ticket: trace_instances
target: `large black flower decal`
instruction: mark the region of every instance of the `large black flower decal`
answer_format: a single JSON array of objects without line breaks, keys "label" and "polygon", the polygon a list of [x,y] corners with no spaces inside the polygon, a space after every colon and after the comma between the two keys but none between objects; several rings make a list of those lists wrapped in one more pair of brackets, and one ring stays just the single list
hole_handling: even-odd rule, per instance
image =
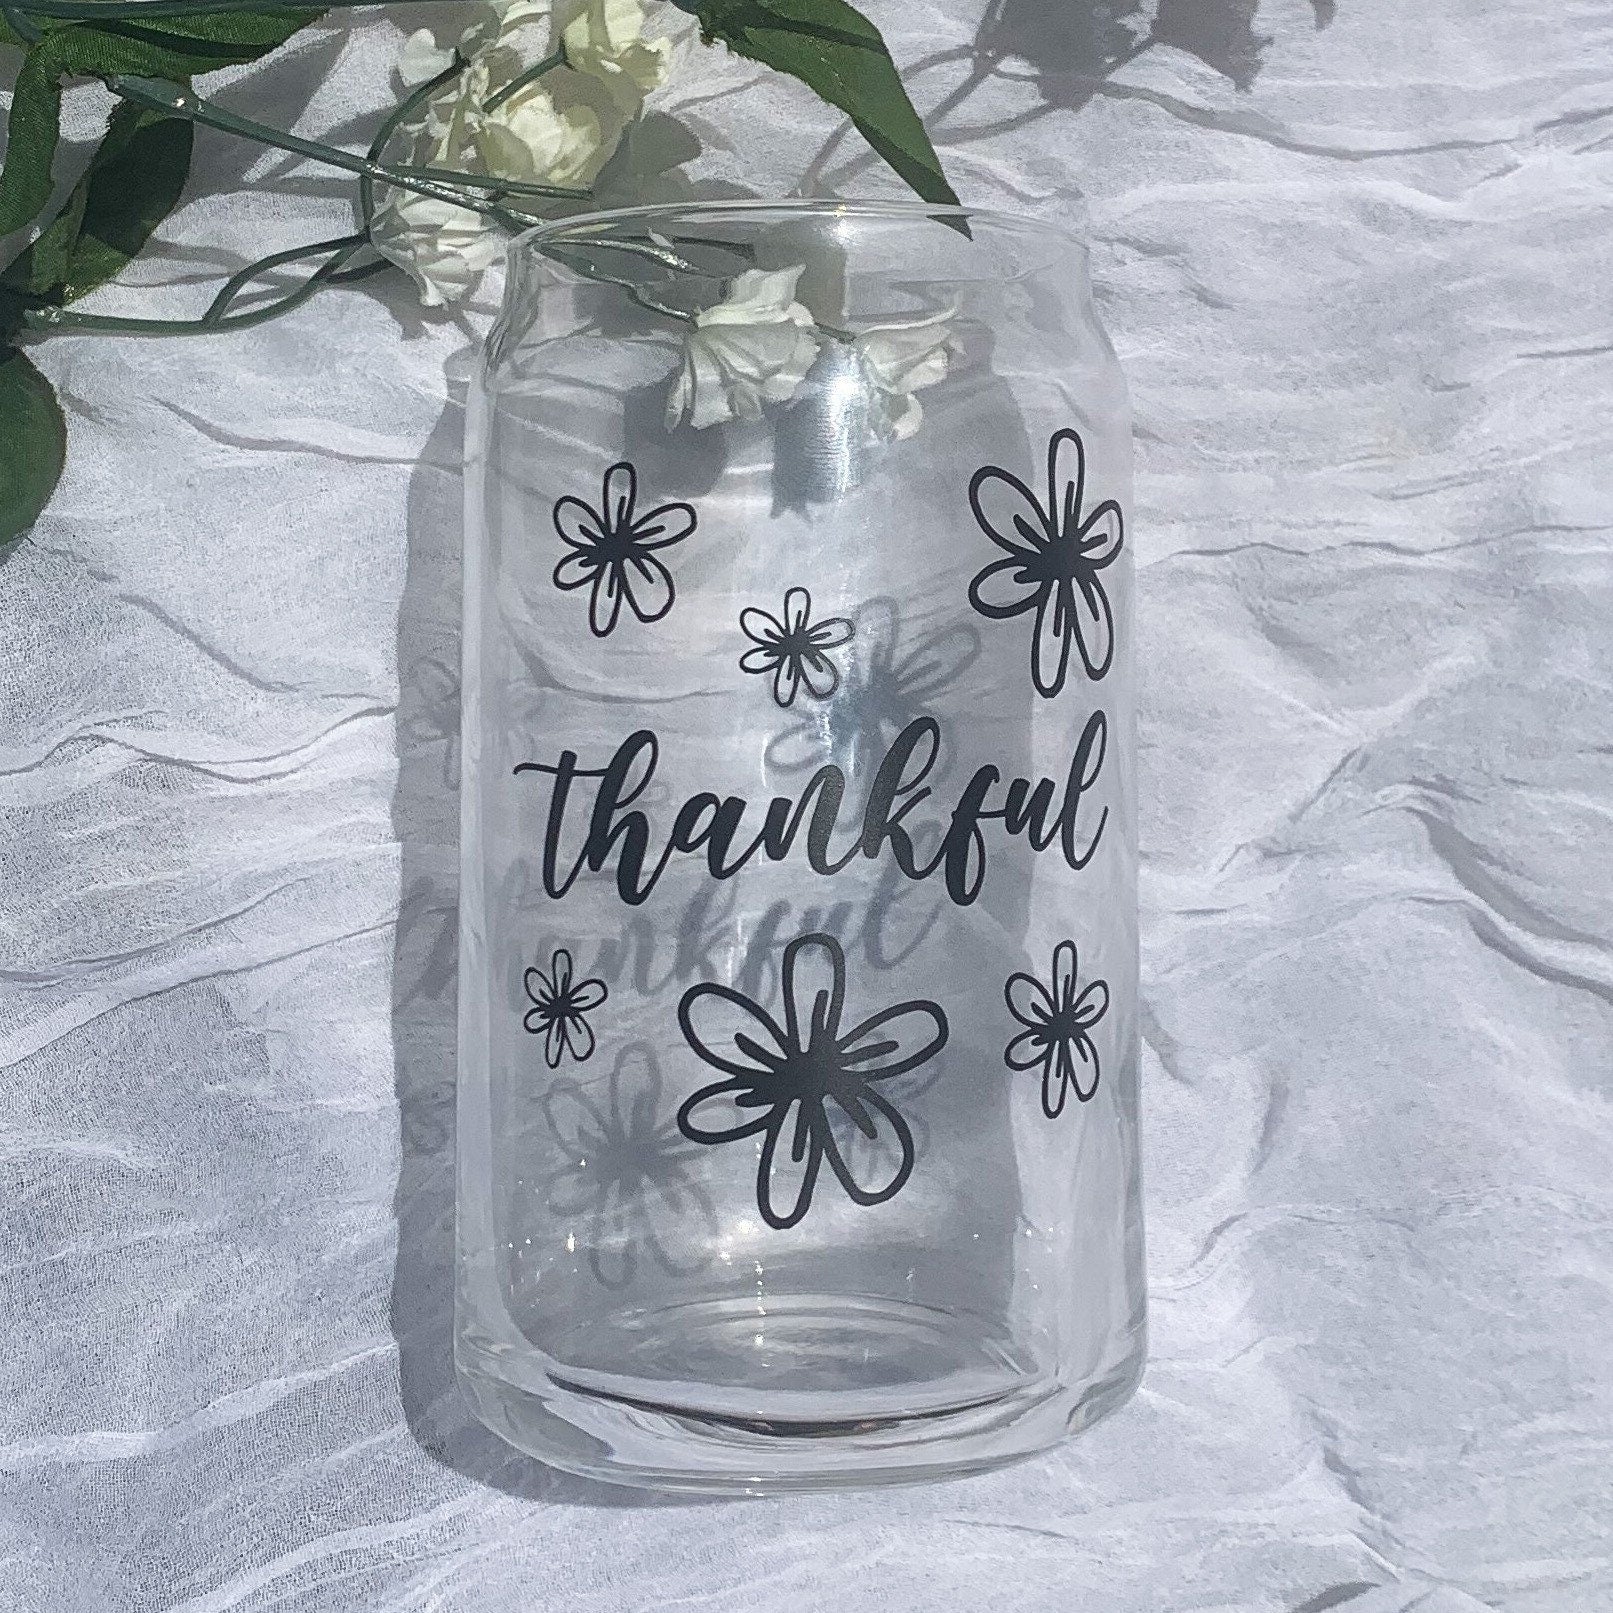
[{"label": "large black flower decal", "polygon": [[525,991],[534,1006],[525,1013],[523,1023],[527,1032],[544,1037],[545,1063],[555,1069],[567,1053],[579,1062],[587,1061],[595,1051],[595,1037],[585,1015],[605,1002],[609,991],[604,981],[598,978],[576,979],[571,953],[563,948],[554,951],[548,972],[533,966],[524,972]]},{"label": "large black flower decal", "polygon": [[776,1229],[793,1227],[807,1214],[824,1160],[848,1196],[861,1206],[890,1200],[908,1180],[916,1157],[912,1129],[877,1085],[925,1064],[948,1040],[948,1020],[939,1005],[925,1001],[902,1002],[842,1029],[846,984],[844,951],[831,935],[811,932],[789,943],[781,966],[785,1018],[782,1027],[761,1005],[728,986],[707,982],[688,989],[679,1005],[679,1023],[693,1051],[725,1078],[696,1091],[678,1110],[678,1126],[695,1143],[718,1144],[760,1138],[756,1201],[763,1219]]},{"label": "large black flower decal", "polygon": [[1041,1069],[1042,1107],[1047,1117],[1054,1120],[1063,1111],[1071,1088],[1083,1104],[1095,1096],[1100,1076],[1099,1056],[1089,1033],[1109,1007],[1109,988],[1104,980],[1094,980],[1077,994],[1077,951],[1072,941],[1062,941],[1055,947],[1050,985],[1044,985],[1029,974],[1015,972],[1006,983],[1005,995],[1009,1012],[1025,1028],[1007,1044],[1004,1061],[1014,1070]]},{"label": "large black flower decal", "polygon": [[1123,548],[1123,521],[1120,506],[1111,499],[1083,515],[1085,448],[1076,431],[1062,428],[1049,442],[1047,504],[1043,505],[1021,479],[998,467],[984,466],[971,479],[969,498],[978,525],[1006,555],[983,568],[970,583],[969,596],[976,609],[988,618],[1005,619],[1035,611],[1031,657],[1033,682],[1040,695],[1051,698],[1064,688],[1073,644],[1090,679],[1101,679],[1110,668],[1114,650],[1113,614],[1101,575]]},{"label": "large black flower decal", "polygon": [[658,622],[672,608],[675,591],[670,572],[655,552],[682,541],[695,529],[697,518],[693,505],[677,501],[665,503],[640,515],[636,510],[637,472],[625,461],[611,465],[606,471],[598,510],[570,495],[558,499],[552,511],[555,529],[570,551],[556,564],[552,578],[557,588],[568,591],[590,586],[589,623],[593,635],[603,638],[615,628],[624,602],[642,623]]},{"label": "large black flower decal", "polygon": [[803,685],[811,698],[822,701],[833,695],[840,683],[840,672],[825,652],[844,644],[852,638],[855,625],[847,618],[829,617],[814,623],[811,619],[811,598],[807,588],[793,587],[786,592],[780,617],[753,606],[741,611],[740,627],[753,646],[742,655],[739,666],[747,673],[773,675],[773,696],[779,707],[790,708]]}]

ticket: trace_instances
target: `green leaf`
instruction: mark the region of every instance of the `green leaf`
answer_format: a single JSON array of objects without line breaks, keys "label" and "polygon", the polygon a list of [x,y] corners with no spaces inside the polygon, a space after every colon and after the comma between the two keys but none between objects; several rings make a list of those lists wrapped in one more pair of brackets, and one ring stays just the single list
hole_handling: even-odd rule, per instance
[{"label": "green leaf", "polygon": [[287,41],[294,33],[324,16],[323,10],[303,7],[278,7],[252,11],[238,10],[131,21],[127,11],[120,20],[94,23],[95,30],[135,48],[145,47],[156,53],[138,65],[118,66],[115,71],[170,78],[208,72],[220,67],[253,61]]},{"label": "green leaf", "polygon": [[20,352],[12,348],[0,351],[0,477],[0,559],[30,527],[51,496],[61,473],[65,457],[66,431],[64,418],[49,383]]},{"label": "green leaf", "polygon": [[874,150],[927,202],[955,205],[957,201],[929,137],[909,98],[877,27],[845,0],[674,0],[698,18],[705,41],[721,40],[740,55],[800,79],[824,100],[846,113]]},{"label": "green leaf", "polygon": [[61,86],[59,72],[55,71],[54,41],[72,32],[66,29],[47,36],[27,51],[17,76],[7,128],[7,146],[4,167],[0,171],[0,236],[24,226],[44,208],[51,194],[51,168],[59,136]]},{"label": "green leaf", "polygon": [[316,10],[284,8],[265,12],[221,12],[134,22],[118,21],[76,23],[48,31],[29,47],[18,72],[9,120],[5,164],[0,173],[0,236],[27,225],[47,206],[52,190],[52,167],[59,138],[61,88],[64,79],[122,74],[186,81],[193,75],[257,59],[323,13]]},{"label": "green leaf", "polygon": [[52,222],[7,269],[0,284],[23,295],[29,302],[59,304],[75,299],[112,278],[142,248],[154,229],[176,204],[188,174],[195,131],[190,121],[120,102],[91,163]]}]

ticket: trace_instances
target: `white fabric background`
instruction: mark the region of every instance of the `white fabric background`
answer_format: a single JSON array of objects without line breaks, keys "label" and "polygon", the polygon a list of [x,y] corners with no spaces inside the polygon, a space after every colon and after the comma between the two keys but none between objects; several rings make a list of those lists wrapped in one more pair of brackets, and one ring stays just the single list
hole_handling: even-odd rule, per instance
[{"label": "white fabric background", "polygon": [[[1613,954],[1607,927],[1613,856],[1613,16],[1604,1],[1198,0],[997,0],[873,4],[968,200],[1064,213],[1086,191],[1102,309],[1136,396],[1143,695],[1145,1094],[1154,1356],[1131,1406],[1055,1456],[952,1486],[738,1504],[657,1501],[553,1476],[478,1430],[455,1396],[448,1360],[459,400],[487,298],[461,317],[423,317],[399,280],[320,297],[294,317],[239,336],[177,343],[55,338],[34,349],[71,413],[70,469],[34,538],[0,573],[0,1042],[5,1130],[0,1140],[0,1605],[26,1613],[837,1609],[1297,1613],[1591,1613],[1613,1602]],[[179,311],[237,263],[345,221],[345,188],[325,173],[207,135],[165,258],[97,306]],[[807,98],[710,53],[666,103],[706,148],[694,172],[761,191],[885,186],[848,140],[801,167],[835,125]],[[359,143],[385,99],[394,23],[334,20],[227,92],[241,109],[299,125]]]}]

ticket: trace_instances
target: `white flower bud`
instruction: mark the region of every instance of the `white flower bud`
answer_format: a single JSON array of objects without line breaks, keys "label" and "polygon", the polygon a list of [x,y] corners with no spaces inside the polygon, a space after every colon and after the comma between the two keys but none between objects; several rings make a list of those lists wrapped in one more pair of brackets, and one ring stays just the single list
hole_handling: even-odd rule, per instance
[{"label": "white flower bud", "polygon": [[943,380],[949,369],[952,313],[947,312],[911,323],[868,327],[857,335],[853,345],[871,401],[870,420],[879,436],[903,441],[915,434],[923,421],[923,407],[914,394]]},{"label": "white flower bud", "polygon": [[682,362],[667,403],[666,420],[671,428],[687,417],[696,430],[736,418],[759,419],[765,403],[782,403],[792,398],[818,355],[819,339],[811,313],[793,297],[803,270],[802,266],[773,271],[749,270],[736,277],[722,302],[697,314],[694,329],[687,335]]},{"label": "white flower bud", "polygon": [[438,46],[430,30],[422,28],[411,34],[400,51],[395,70],[402,83],[411,88],[424,84],[446,70],[453,63],[454,55],[452,51]]}]

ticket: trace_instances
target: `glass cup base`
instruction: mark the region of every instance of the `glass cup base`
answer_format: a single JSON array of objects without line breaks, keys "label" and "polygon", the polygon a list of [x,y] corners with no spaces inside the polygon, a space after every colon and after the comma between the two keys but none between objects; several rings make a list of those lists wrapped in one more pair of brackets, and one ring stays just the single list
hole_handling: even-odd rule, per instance
[{"label": "glass cup base", "polygon": [[[1141,1379],[1146,1343],[1139,1325],[1124,1356],[1083,1382],[1069,1383],[1024,1369],[970,1318],[927,1305],[794,1294],[781,1313],[731,1301],[695,1302],[618,1321],[616,1371],[568,1371],[553,1359],[543,1374],[533,1375],[531,1353],[458,1340],[459,1380],[478,1418],[506,1441],[560,1470],[603,1482],[654,1489],[737,1496],[927,1481],[987,1471],[1048,1449],[1126,1402]],[[652,1341],[680,1340],[678,1360],[647,1360]],[[635,1360],[634,1338],[644,1341],[646,1360]]]}]

